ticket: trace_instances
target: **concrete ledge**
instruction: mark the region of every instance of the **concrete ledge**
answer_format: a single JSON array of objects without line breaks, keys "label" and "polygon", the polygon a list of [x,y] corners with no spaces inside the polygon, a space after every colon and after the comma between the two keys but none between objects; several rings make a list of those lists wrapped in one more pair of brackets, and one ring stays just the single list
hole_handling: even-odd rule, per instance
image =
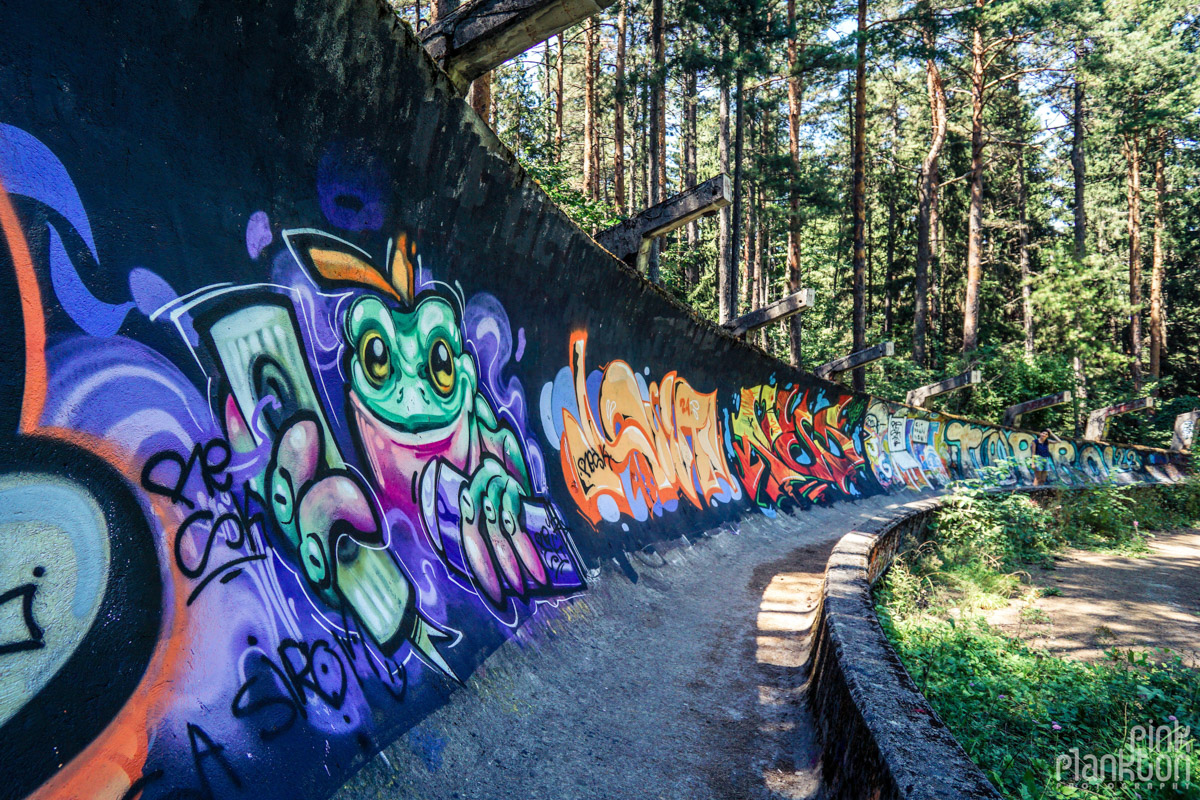
[{"label": "concrete ledge", "polygon": [[960,800],[1001,797],[928,704],[889,643],[875,614],[870,587],[883,574],[906,537],[919,534],[942,499],[934,498],[905,504],[870,529],[850,531],[836,544],[828,563],[815,634],[810,697],[824,748],[823,765],[826,797],[837,800],[853,798],[924,800]]}]

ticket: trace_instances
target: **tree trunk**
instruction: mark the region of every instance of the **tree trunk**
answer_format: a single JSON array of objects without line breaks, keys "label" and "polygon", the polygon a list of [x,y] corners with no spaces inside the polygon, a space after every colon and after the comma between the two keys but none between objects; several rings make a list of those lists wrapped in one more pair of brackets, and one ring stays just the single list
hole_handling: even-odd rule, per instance
[{"label": "tree trunk", "polygon": [[555,161],[561,161],[564,138],[564,80],[565,58],[565,44],[564,35],[560,33],[557,37],[558,48],[557,53],[555,103]]},{"label": "tree trunk", "polygon": [[[759,186],[756,193],[756,208],[755,245],[756,259],[754,271],[756,292],[752,308],[763,308],[767,303],[768,290],[767,273],[768,266],[767,251],[768,244],[767,227],[767,216],[762,210],[765,204],[765,187]],[[768,126],[760,123],[759,130],[760,154],[767,154],[769,146]],[[767,326],[759,328],[759,345],[767,349]]]},{"label": "tree trunk", "polygon": [[1074,184],[1074,251],[1076,259],[1081,260],[1086,257],[1086,230],[1087,226],[1085,196],[1086,168],[1084,144],[1084,87],[1079,74],[1079,55],[1077,51],[1075,57],[1076,64],[1073,90],[1072,143],[1070,159],[1072,164]]},{"label": "tree trunk", "polygon": [[[665,154],[664,103],[663,71],[665,66],[664,19],[664,0],[651,0],[650,38],[651,54],[653,64],[650,90],[649,107],[650,205],[655,205],[664,199],[665,187],[663,162]],[[654,283],[659,283],[659,265],[660,239],[656,237],[651,243],[648,264],[648,279]]]},{"label": "tree trunk", "polygon": [[628,207],[630,213],[635,213],[643,206],[640,202],[641,195],[642,161],[643,155],[641,145],[642,136],[638,133],[644,129],[642,122],[643,108],[636,85],[629,91],[630,113],[632,128],[632,134],[630,138],[630,161],[627,167],[629,184]]},{"label": "tree trunk", "polygon": [[918,217],[917,254],[915,270],[913,342],[913,360],[918,366],[927,367],[927,337],[930,308],[929,300],[931,263],[934,255],[933,241],[936,237],[939,160],[946,139],[947,127],[947,101],[941,74],[933,55],[935,43],[933,31],[928,29],[922,34],[929,56],[925,61],[927,94],[931,112],[931,134],[930,145],[922,162],[918,179]]},{"label": "tree trunk", "polygon": [[664,51],[663,32],[664,19],[663,0],[652,0],[651,7],[650,34],[651,57],[653,63],[650,81],[649,114],[650,204],[655,205],[663,199],[663,185],[660,178],[660,162],[662,155],[659,146],[662,99],[658,84],[662,77],[660,71],[665,55]]},{"label": "tree trunk", "polygon": [[[683,161],[684,172],[683,179],[685,189],[690,189],[697,184],[697,104],[698,80],[696,70],[690,67],[685,78],[683,105],[684,110]],[[699,281],[699,262],[696,256],[700,244],[699,221],[693,221],[686,226],[686,240],[688,248],[688,255],[686,263],[686,284],[689,289],[696,286]]]},{"label": "tree trunk", "polygon": [[[802,222],[800,211],[800,185],[799,129],[802,100],[802,84],[797,72],[800,46],[796,32],[796,0],[787,0],[787,11],[788,27],[791,32],[787,45],[788,78],[787,83],[789,152],[793,172],[789,185],[788,252],[787,256],[788,288],[789,294],[801,290],[801,244]],[[788,336],[791,361],[798,368],[802,368],[802,335],[801,314],[795,314],[788,319]]]},{"label": "tree trunk", "polygon": [[[743,306],[748,312],[756,307],[758,289],[756,268],[757,262],[758,188],[755,181],[749,180],[746,187],[747,197],[743,254],[744,258],[743,269]],[[749,133],[750,142],[754,141],[753,124]]]},{"label": "tree trunk", "polygon": [[651,184],[651,146],[649,134],[650,106],[650,88],[648,83],[643,82],[641,88],[641,125],[639,126],[641,143],[642,157],[638,167],[642,174],[642,182],[643,194],[638,205],[643,208],[649,207],[652,203]]},{"label": "tree trunk", "polygon": [[[594,152],[593,156],[595,192],[595,200],[607,204],[611,202],[611,198],[608,193],[610,186],[604,178],[604,166],[607,156],[605,145],[605,138],[601,133],[603,126],[603,115],[598,106],[595,110],[596,115],[595,134],[593,142]],[[603,44],[602,40],[598,49],[596,73],[599,80],[600,64],[602,60]]]},{"label": "tree trunk", "polygon": [[877,172],[873,170],[873,165],[866,159],[864,153],[864,189],[865,221],[866,265],[864,302],[865,306],[865,320],[875,319],[876,288],[875,271],[877,246],[876,223],[881,189]]},{"label": "tree trunk", "polygon": [[[967,253],[967,269],[963,317],[963,352],[968,355],[978,347],[978,335],[982,262],[984,147],[983,118],[985,81],[983,36],[979,21],[972,30],[971,111],[971,161]],[[986,0],[975,0],[975,7],[981,14],[986,4]]]},{"label": "tree trunk", "polygon": [[1030,234],[1027,216],[1028,192],[1025,158],[1025,149],[1023,145],[1018,147],[1018,161],[1017,165],[1018,179],[1018,229],[1019,267],[1021,279],[1022,316],[1024,338],[1024,354],[1027,360],[1032,360],[1035,353],[1035,343],[1030,279],[1031,275],[1030,264]]},{"label": "tree trunk", "polygon": [[549,153],[553,140],[553,117],[549,110],[552,100],[553,92],[552,85],[553,67],[551,53],[551,42],[548,38],[543,44],[543,87],[542,85],[544,107],[543,111],[544,131],[543,147],[545,152]]},{"label": "tree trunk", "polygon": [[595,19],[588,19],[585,28],[585,56],[584,75],[585,81],[583,139],[583,191],[590,200],[596,200],[596,186],[595,175],[597,166],[594,162],[596,129],[595,118],[595,92],[596,76],[595,72],[596,40],[597,33]]},{"label": "tree trunk", "polygon": [[[948,323],[949,315],[945,313],[943,292],[944,278],[943,260],[945,237],[944,222],[940,217],[940,194],[939,181],[935,180],[935,188],[932,200],[930,230],[932,241],[932,253],[929,276],[929,331],[936,336],[940,346],[941,359],[935,359],[929,351],[927,342],[927,366],[935,368],[944,365],[946,344],[949,340]],[[936,168],[935,177],[939,176]]]},{"label": "tree trunk", "polygon": [[618,213],[623,216],[627,213],[627,202],[625,180],[625,73],[627,13],[625,0],[620,0],[617,19],[615,69],[614,128],[614,187],[615,203]]},{"label": "tree trunk", "polygon": [[1088,384],[1081,357],[1076,353],[1072,359],[1072,365],[1075,382],[1075,388],[1074,395],[1076,412],[1075,417],[1075,438],[1082,438],[1088,406]]},{"label": "tree trunk", "polygon": [[1166,347],[1166,329],[1163,302],[1163,291],[1165,252],[1165,202],[1167,190],[1165,167],[1165,155],[1168,144],[1168,135],[1166,131],[1160,131],[1158,138],[1154,168],[1155,184],[1153,247],[1150,299],[1150,373],[1153,380],[1158,381],[1162,374],[1162,360]]},{"label": "tree trunk", "polygon": [[893,176],[893,186],[889,188],[887,202],[887,226],[884,281],[883,288],[883,333],[888,336],[892,332],[894,320],[894,302],[893,298],[897,219],[898,215],[895,176]]},{"label": "tree trunk", "polygon": [[[744,76],[739,59],[739,66],[735,73],[735,96],[736,106],[734,126],[733,183],[733,198],[731,218],[731,241],[735,243],[740,241],[742,224],[744,184],[743,160],[745,117],[745,105],[743,96]],[[727,284],[723,287],[731,318],[737,315],[738,281],[738,251],[734,246],[732,262],[725,274]]]},{"label": "tree trunk", "polygon": [[659,200],[664,200],[669,194],[667,176],[667,125],[666,80],[667,76],[665,40],[664,0],[652,0],[657,9],[657,22],[653,27],[652,53],[654,61],[655,78],[653,84],[655,99],[656,119],[653,125],[657,135],[655,146],[657,152]]},{"label": "tree trunk", "polygon": [[1127,191],[1129,250],[1129,282],[1130,326],[1129,353],[1131,357],[1131,374],[1136,392],[1140,392],[1142,383],[1142,330],[1141,321],[1142,279],[1141,216],[1140,204],[1141,194],[1141,155],[1140,143],[1135,135],[1125,135],[1124,148],[1127,164]]},{"label": "tree trunk", "polygon": [[[858,37],[856,47],[856,68],[854,110],[852,211],[853,233],[853,298],[852,351],[856,352],[865,348],[865,326],[864,287],[866,264],[865,235],[866,216],[865,201],[865,128],[866,106],[866,32],[867,0],[858,0]],[[865,368],[859,367],[853,370],[853,389],[860,392],[865,390]]]},{"label": "tree trunk", "polygon": [[[717,285],[719,320],[723,324],[736,316],[736,279],[731,280],[732,265],[731,208],[727,206],[720,209],[718,217],[718,266]],[[730,90],[727,76],[721,75],[719,79],[719,119],[718,142],[719,157],[722,172],[728,174],[731,168],[730,147]],[[722,43],[722,53],[726,50],[728,44]]]},{"label": "tree trunk", "polygon": [[431,26],[454,10],[458,5],[458,0],[434,0],[430,22]]}]

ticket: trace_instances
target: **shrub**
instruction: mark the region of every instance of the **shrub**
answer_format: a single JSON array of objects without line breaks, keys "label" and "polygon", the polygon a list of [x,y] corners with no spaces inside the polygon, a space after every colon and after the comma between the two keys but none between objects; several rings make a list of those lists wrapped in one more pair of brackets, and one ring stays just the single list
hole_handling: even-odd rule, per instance
[{"label": "shrub", "polygon": [[1128,488],[1109,483],[1080,491],[1060,491],[1054,502],[1057,524],[1068,541],[1079,544],[1102,545],[1126,545],[1132,543],[1137,536],[1134,524],[1135,516],[1134,501]]},{"label": "shrub", "polygon": [[1001,566],[1010,568],[1018,562],[1038,559],[1046,555],[1061,543],[1055,531],[1053,516],[1026,493],[992,493],[983,488],[987,478],[980,481],[965,481],[957,485],[935,517],[931,528],[938,546],[950,560],[972,560],[976,558],[998,562]]},{"label": "shrub", "polygon": [[1157,661],[1149,653],[1111,651],[1107,663],[1087,664],[1052,656],[998,633],[979,620],[960,622],[915,618],[881,611],[880,617],[902,660],[938,715],[998,789],[1012,799],[1076,797],[1165,799],[1196,796],[1200,775],[1200,752],[1186,753],[1192,786],[1151,786],[1111,783],[1073,785],[1071,772],[1056,777],[1056,759],[1076,749],[1085,754],[1119,753],[1126,746],[1133,725],[1200,726],[1200,676],[1174,656]]},{"label": "shrub", "polygon": [[[1107,663],[1087,664],[1049,655],[992,629],[974,611],[1007,601],[1021,589],[1017,569],[1031,561],[1047,562],[1062,546],[1136,547],[1148,530],[1185,526],[1200,518],[1200,484],[1193,482],[1166,487],[1138,488],[1107,485],[1074,492],[1059,492],[1043,505],[1020,493],[995,494],[985,491],[985,480],[960,484],[933,518],[930,539],[900,555],[876,589],[877,613],[890,641],[932,706],[1000,791],[1013,800],[1075,797],[1164,799],[1200,796],[1200,751],[1180,755],[1194,783],[1186,786],[1133,784],[1111,780],[1078,784],[1055,773],[1056,759],[1073,751],[1100,756],[1127,748],[1131,726],[1177,724],[1200,730],[1200,673],[1167,652],[1110,652]],[[1032,625],[1047,621],[1046,615],[1030,606],[1021,618]]]}]

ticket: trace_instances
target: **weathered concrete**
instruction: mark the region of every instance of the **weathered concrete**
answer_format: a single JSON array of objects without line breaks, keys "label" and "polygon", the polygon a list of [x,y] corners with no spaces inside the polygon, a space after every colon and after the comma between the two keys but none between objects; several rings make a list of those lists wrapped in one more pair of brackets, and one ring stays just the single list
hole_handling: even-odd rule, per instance
[{"label": "weathered concrete", "polygon": [[885,571],[905,538],[920,534],[929,513],[938,507],[938,498],[927,498],[891,508],[842,538],[832,551],[825,579],[813,661],[812,702],[824,744],[823,765],[825,798],[909,800],[999,800],[1000,796],[929,705],[890,646],[875,614],[870,588]]},{"label": "weathered concrete", "polygon": [[1191,450],[1194,441],[1196,424],[1200,423],[1200,410],[1196,410],[1177,415],[1174,424],[1172,441],[1170,449],[1174,451],[1180,451]]},{"label": "weathered concrete", "polygon": [[474,0],[462,5],[420,33],[420,39],[429,53],[447,73],[460,91],[465,91],[471,81],[535,46],[610,6],[615,0]]},{"label": "weathered concrete", "polygon": [[825,379],[831,379],[840,374],[883,358],[894,356],[894,343],[889,340],[873,346],[827,362],[817,367],[813,372],[819,377]]},{"label": "weathered concrete", "polygon": [[1007,408],[1004,413],[1001,424],[1008,427],[1018,427],[1023,415],[1047,408],[1071,402],[1073,398],[1073,393],[1069,390],[1041,397],[1013,405]]},{"label": "weathered concrete", "polygon": [[1088,416],[1085,431],[1084,438],[1093,441],[1103,441],[1107,435],[1111,420],[1114,416],[1146,410],[1152,410],[1156,405],[1156,399],[1152,397],[1145,397],[1127,401],[1091,411]]},{"label": "weathered concrete", "polygon": [[724,323],[723,327],[736,336],[743,336],[747,333],[775,321],[783,320],[797,313],[809,310],[815,305],[815,290],[811,288],[804,288],[766,306]]},{"label": "weathered concrete", "polygon": [[981,382],[981,372],[977,370],[971,370],[962,374],[909,391],[906,397],[906,404],[922,408],[928,400],[936,396],[967,387]]},{"label": "weathered concrete", "polygon": [[858,503],[812,509],[798,516],[751,517],[740,523],[740,530],[655,546],[629,558],[637,585],[616,570],[582,601],[560,609],[545,608],[442,708],[372,762],[337,795],[338,800],[405,797],[506,800],[518,789],[521,797],[557,800],[678,798],[724,800],[819,798],[820,752],[804,693],[807,677],[809,636],[829,548],[844,531],[864,526],[894,503],[894,499],[876,498]]},{"label": "weathered concrete", "polygon": [[595,238],[597,243],[622,260],[645,272],[645,264],[651,241],[732,203],[732,182],[726,174],[720,174],[638,213],[621,223],[598,233]]}]

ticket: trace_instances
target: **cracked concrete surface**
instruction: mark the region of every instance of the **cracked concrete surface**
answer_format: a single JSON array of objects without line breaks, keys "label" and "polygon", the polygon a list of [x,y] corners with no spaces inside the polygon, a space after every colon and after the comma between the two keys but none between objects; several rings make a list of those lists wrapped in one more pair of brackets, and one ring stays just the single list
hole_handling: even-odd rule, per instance
[{"label": "cracked concrete surface", "polygon": [[898,500],[883,497],[771,519],[755,516],[742,521],[739,532],[723,531],[690,544],[676,542],[631,559],[638,577],[636,584],[616,569],[607,569],[585,596],[561,608],[545,607],[486,663],[448,703],[376,757],[335,796],[341,800],[376,798],[582,800],[590,798],[720,800],[820,798],[819,750],[804,694],[810,633],[827,557],[838,537]]}]

